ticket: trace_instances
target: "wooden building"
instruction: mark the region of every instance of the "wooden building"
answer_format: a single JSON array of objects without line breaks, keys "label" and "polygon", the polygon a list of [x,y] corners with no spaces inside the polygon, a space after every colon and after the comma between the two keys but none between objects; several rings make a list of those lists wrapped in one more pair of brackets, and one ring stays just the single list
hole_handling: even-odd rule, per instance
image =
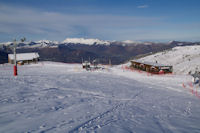
[{"label": "wooden building", "polygon": [[[20,53],[16,54],[16,57],[17,63],[23,65],[23,64],[36,63],[39,61],[39,54],[37,53]],[[14,64],[14,54],[9,54],[8,57],[8,63]]]},{"label": "wooden building", "polygon": [[173,66],[160,64],[158,63],[148,62],[137,60],[131,60],[131,67],[134,68],[145,71],[152,73],[158,74],[161,73],[172,73],[173,71]]}]

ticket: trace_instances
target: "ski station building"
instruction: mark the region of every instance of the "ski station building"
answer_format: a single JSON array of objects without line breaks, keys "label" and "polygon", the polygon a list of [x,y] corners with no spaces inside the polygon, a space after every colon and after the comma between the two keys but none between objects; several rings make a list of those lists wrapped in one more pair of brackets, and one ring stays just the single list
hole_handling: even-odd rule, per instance
[{"label": "ski station building", "polygon": [[[37,53],[20,53],[16,54],[16,59],[18,64],[23,65],[25,64],[36,63],[39,61],[39,54]],[[8,57],[8,63],[14,64],[14,54],[9,54]]]},{"label": "ski station building", "polygon": [[158,74],[161,73],[172,73],[173,71],[173,66],[160,64],[158,63],[149,62],[137,60],[131,60],[131,66],[129,67],[134,68],[145,71],[152,73]]}]

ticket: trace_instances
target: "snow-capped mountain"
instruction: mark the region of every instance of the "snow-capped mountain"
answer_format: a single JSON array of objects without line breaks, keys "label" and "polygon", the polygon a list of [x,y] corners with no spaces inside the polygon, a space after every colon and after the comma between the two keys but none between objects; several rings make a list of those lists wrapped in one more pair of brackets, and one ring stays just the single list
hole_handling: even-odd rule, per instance
[{"label": "snow-capped mountain", "polygon": [[55,44],[59,44],[59,42],[57,41],[44,40],[35,41],[38,43],[42,43],[49,44],[51,43]]},{"label": "snow-capped mountain", "polygon": [[110,43],[111,42],[97,39],[92,39],[78,38],[67,38],[61,43],[68,43],[79,44],[94,45],[94,44],[99,45],[110,45]]},{"label": "snow-capped mountain", "polygon": [[125,41],[121,41],[126,44],[131,44],[136,43],[137,44],[142,43],[138,41],[126,40]]},{"label": "snow-capped mountain", "polygon": [[[112,44],[115,45],[128,46],[145,45],[151,45],[155,43],[153,42],[144,42],[128,40],[122,41],[110,41],[95,39],[89,38],[91,39],[81,38],[66,38],[65,40],[61,42],[57,41],[43,40],[36,41],[24,42],[22,43],[18,42],[18,48],[36,48],[53,47],[58,47],[60,45],[69,45],[67,44],[74,45],[78,45],[76,44],[85,45],[101,45],[108,46]],[[9,46],[13,45],[13,42],[7,42],[3,43],[0,43],[0,46]]]},{"label": "snow-capped mountain", "polygon": [[[57,47],[60,45],[78,45],[76,44],[83,45],[89,45],[87,46],[96,45],[108,46],[112,45],[127,46],[147,45],[151,45],[156,44],[167,45],[178,46],[195,45],[195,44],[200,45],[200,43],[199,42],[195,43],[191,42],[187,42],[171,41],[168,43],[164,43],[148,42],[134,41],[130,40],[120,41],[108,41],[96,39],[76,38],[66,38],[65,40],[61,42],[57,41],[44,40],[34,41],[24,42],[22,43],[18,42],[18,48],[43,48],[47,47],[48,48]],[[8,47],[13,45],[13,42],[3,42],[5,43],[0,43],[0,47],[4,46]]]},{"label": "snow-capped mountain", "polygon": [[51,47],[56,47],[60,44],[59,43],[58,41],[42,40],[41,40],[34,42],[30,42],[29,44],[24,46],[25,47],[38,48]]},{"label": "snow-capped mountain", "polygon": [[[57,41],[43,40],[36,41],[24,42],[22,43],[18,42],[18,48],[37,48],[52,47],[56,47],[60,45],[65,45],[72,44],[77,45],[75,44],[90,45],[105,45],[107,46],[111,44],[111,42],[97,39],[93,39],[77,38],[66,38],[65,40],[61,42]],[[3,43],[0,43],[0,46],[9,46],[13,45],[13,42],[7,42]]]},{"label": "snow-capped mountain", "polygon": [[0,46],[4,46],[2,45],[7,46],[8,46],[12,44],[14,42],[2,42],[1,44],[0,42]]},{"label": "snow-capped mountain", "polygon": [[[60,43],[56,41],[43,40],[39,40],[41,41],[37,41],[23,42],[17,42],[17,47],[20,48],[38,48],[51,47],[55,47]],[[12,42],[6,42],[4,43],[0,43],[0,47],[4,47],[3,46],[7,47],[11,47],[15,44]]]},{"label": "snow-capped mountain", "polygon": [[123,45],[141,45],[139,44],[147,45],[151,45],[157,42],[148,42],[134,41],[130,40],[126,40],[121,42],[125,44]]},{"label": "snow-capped mountain", "polygon": [[198,45],[194,46],[179,46],[172,48],[174,49],[163,51],[165,52],[161,52],[139,59],[143,61],[148,61],[155,62],[157,61],[158,63],[172,65],[173,67],[174,72],[177,73],[184,74],[188,74],[189,72],[193,73],[197,70],[198,71],[200,71],[200,46]]}]

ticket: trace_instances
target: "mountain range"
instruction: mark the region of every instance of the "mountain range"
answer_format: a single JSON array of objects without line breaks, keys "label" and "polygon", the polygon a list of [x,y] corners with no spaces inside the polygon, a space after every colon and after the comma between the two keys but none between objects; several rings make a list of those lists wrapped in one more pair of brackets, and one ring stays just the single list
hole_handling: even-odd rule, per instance
[{"label": "mountain range", "polygon": [[[161,51],[172,48],[177,46],[200,45],[200,42],[185,42],[173,41],[166,43],[144,42],[137,42],[128,40],[124,41],[107,41],[96,39],[73,38],[67,38],[62,42],[45,40],[20,43],[18,43],[17,48],[17,53],[38,52],[40,56],[40,60],[45,61],[52,61],[70,63],[80,63],[84,60],[89,60],[91,61],[95,59],[99,61],[99,63],[106,64],[111,60],[112,64],[119,64],[125,62],[130,59],[134,57],[142,54],[153,53]],[[7,63],[7,54],[12,53],[13,42],[9,42],[5,43],[0,43],[0,63]]]}]

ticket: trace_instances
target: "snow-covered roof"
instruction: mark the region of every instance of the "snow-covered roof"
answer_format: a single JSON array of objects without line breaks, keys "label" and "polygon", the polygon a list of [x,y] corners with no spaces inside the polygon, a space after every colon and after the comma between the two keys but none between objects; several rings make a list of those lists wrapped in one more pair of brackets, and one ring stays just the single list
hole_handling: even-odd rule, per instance
[{"label": "snow-covered roof", "polygon": [[[18,53],[20,54],[16,54],[16,57],[17,61],[29,60],[33,60],[34,59],[39,58],[39,54],[37,53]],[[8,55],[9,59],[14,60],[14,54],[10,54]]]},{"label": "snow-covered roof", "polygon": [[169,66],[171,65],[167,65],[154,62],[143,61],[139,60],[132,60],[130,61],[137,62],[143,64],[154,66],[161,67]]}]

